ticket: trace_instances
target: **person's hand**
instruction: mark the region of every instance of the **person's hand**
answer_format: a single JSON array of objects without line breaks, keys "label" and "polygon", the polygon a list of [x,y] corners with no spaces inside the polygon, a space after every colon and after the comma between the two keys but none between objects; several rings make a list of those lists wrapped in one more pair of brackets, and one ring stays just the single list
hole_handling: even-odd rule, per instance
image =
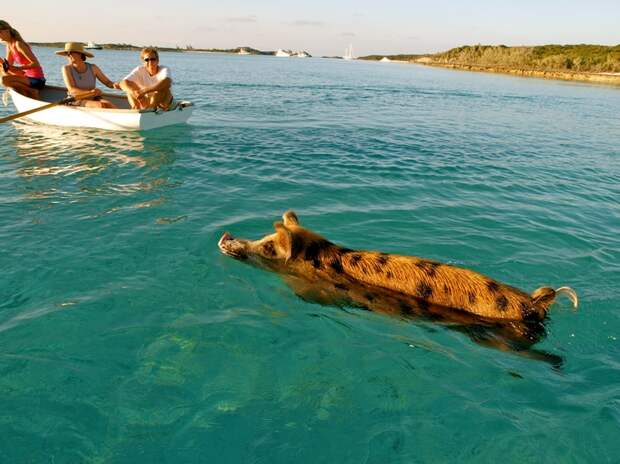
[{"label": "person's hand", "polygon": [[96,88],[95,90],[94,88],[94,95],[95,97],[99,97],[102,96],[102,91],[100,89]]},{"label": "person's hand", "polygon": [[148,88],[142,88],[140,89],[139,90],[139,94],[140,98],[142,98],[146,96],[152,92],[152,90]]},{"label": "person's hand", "polygon": [[120,84],[117,82],[115,82],[112,84],[112,88],[119,90],[121,90]]}]

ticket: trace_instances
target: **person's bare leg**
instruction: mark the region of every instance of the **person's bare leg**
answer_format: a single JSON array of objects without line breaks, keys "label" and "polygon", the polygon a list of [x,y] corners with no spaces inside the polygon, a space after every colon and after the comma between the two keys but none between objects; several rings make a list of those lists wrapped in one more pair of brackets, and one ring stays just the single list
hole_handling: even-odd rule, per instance
[{"label": "person's bare leg", "polygon": [[139,90],[139,86],[131,81],[122,81],[120,86],[122,90],[126,92],[128,101],[132,109],[144,109],[145,102],[143,97],[141,98],[137,98],[134,96],[134,92]]},{"label": "person's bare leg", "polygon": [[160,96],[161,99],[158,105],[166,111],[170,109],[170,106],[173,100],[173,97],[170,89],[167,89],[161,92],[160,91]]},{"label": "person's bare leg", "polygon": [[157,108],[155,104],[154,103],[154,97],[155,93],[153,92],[147,93],[149,94],[144,95],[142,100],[143,102],[143,107],[146,109],[155,109]]},{"label": "person's bare leg", "polygon": [[150,104],[149,102],[151,108],[160,108],[164,110],[168,110],[172,99],[172,95],[169,89],[151,93],[150,96]]},{"label": "person's bare leg", "polygon": [[101,104],[102,102],[104,106],[102,107],[106,108],[113,109],[118,109],[118,106],[117,106],[109,100],[101,100]]},{"label": "person's bare leg", "polygon": [[30,98],[37,99],[39,98],[39,91],[30,87],[28,78],[22,77],[23,76],[3,75],[2,78],[2,84],[3,86],[12,88],[19,93],[24,95]]},{"label": "person's bare leg", "polygon": [[19,93],[20,93],[30,98],[37,100],[39,99],[39,94],[38,90],[32,88],[27,85],[20,84],[16,84],[11,87],[14,89]]},{"label": "person's bare leg", "polygon": [[132,109],[143,109],[143,99],[135,98],[131,92],[128,92],[127,95],[128,101]]},{"label": "person's bare leg", "polygon": [[147,95],[143,95],[139,100],[141,107],[141,109],[151,109],[150,100]]},{"label": "person's bare leg", "polygon": [[29,86],[29,79],[25,77],[7,74],[2,75],[2,85],[9,87],[13,87],[18,85],[25,86]]},{"label": "person's bare leg", "polygon": [[91,108],[102,108],[103,106],[101,101],[87,100],[82,100],[82,102],[81,106]]},{"label": "person's bare leg", "polygon": [[102,108],[115,109],[118,107],[109,101],[109,100],[102,99],[100,100],[84,100],[82,106],[92,108]]},{"label": "person's bare leg", "polygon": [[102,104],[102,108],[115,109],[119,108],[118,107],[110,101],[105,99],[100,100],[100,102]]}]

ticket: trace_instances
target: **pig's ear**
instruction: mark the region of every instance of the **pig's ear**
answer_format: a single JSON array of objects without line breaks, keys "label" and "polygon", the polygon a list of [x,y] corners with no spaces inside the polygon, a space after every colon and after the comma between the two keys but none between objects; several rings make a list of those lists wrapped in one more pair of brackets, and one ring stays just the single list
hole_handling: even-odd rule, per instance
[{"label": "pig's ear", "polygon": [[280,250],[282,250],[282,257],[287,261],[291,258],[292,254],[293,243],[293,239],[291,231],[287,229],[283,223],[278,221],[273,224],[276,231],[276,241]]},{"label": "pig's ear", "polygon": [[283,217],[284,224],[285,226],[296,225],[300,225],[299,220],[295,212],[291,210],[288,210],[288,211],[284,213],[282,217]]}]

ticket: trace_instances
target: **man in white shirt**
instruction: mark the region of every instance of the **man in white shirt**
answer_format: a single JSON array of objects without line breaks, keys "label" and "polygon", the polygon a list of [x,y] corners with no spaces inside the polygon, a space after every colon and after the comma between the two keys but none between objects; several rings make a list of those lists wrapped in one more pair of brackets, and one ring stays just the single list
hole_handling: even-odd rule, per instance
[{"label": "man in white shirt", "polygon": [[171,73],[168,67],[159,65],[159,58],[157,50],[149,47],[142,50],[140,55],[145,64],[137,67],[119,83],[120,88],[126,92],[130,104],[133,109],[158,109],[169,110],[173,103],[173,97],[171,93],[171,86],[172,84]]}]

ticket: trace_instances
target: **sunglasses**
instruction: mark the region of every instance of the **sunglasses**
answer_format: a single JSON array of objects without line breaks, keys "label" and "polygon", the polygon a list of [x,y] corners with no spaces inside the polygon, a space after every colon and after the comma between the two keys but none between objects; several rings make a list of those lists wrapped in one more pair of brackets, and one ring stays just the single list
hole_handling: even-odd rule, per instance
[{"label": "sunglasses", "polygon": [[147,62],[154,61],[158,61],[158,58],[144,58],[144,61]]}]

